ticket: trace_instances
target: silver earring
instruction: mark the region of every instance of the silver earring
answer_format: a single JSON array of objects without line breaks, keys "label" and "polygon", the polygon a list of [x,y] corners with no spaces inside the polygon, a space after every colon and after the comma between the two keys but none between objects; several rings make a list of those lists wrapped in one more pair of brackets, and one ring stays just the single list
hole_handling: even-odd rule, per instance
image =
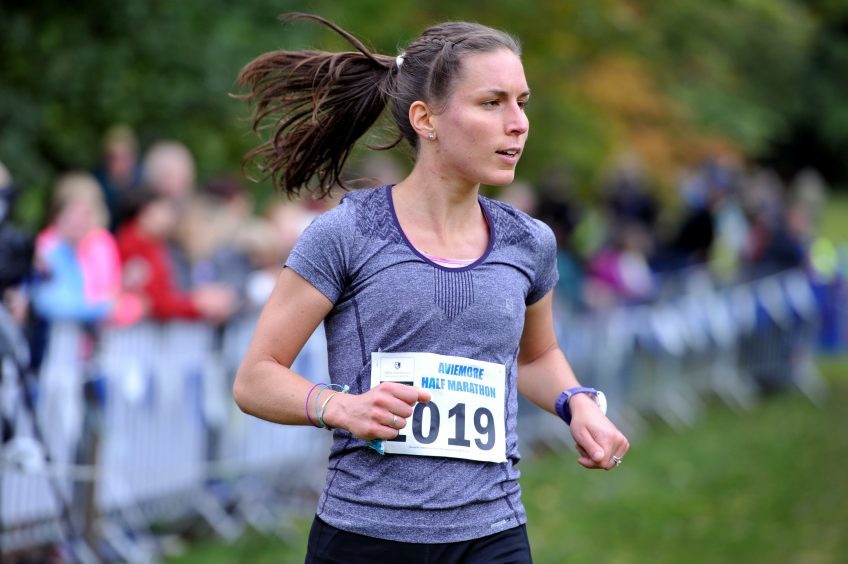
[{"label": "silver earring", "polygon": [[428,131],[428,138],[431,142],[432,141],[435,139],[435,135],[434,132],[430,131],[429,133]]}]

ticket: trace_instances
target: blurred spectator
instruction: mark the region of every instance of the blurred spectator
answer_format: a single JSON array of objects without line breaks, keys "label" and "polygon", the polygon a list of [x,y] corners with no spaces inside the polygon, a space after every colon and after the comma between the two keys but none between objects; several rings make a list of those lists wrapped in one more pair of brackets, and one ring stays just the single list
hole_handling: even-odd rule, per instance
[{"label": "blurred spectator", "polygon": [[132,323],[141,316],[141,306],[139,300],[130,295],[122,294],[120,259],[114,239],[105,228],[108,222],[108,214],[98,184],[93,176],[85,173],[73,173],[61,177],[55,186],[52,218],[48,227],[39,234],[36,243],[36,266],[39,276],[33,288],[33,301],[36,311],[47,320],[67,320],[90,322],[111,318],[120,323]]},{"label": "blurred spectator", "polygon": [[223,285],[207,284],[190,291],[182,291],[175,284],[167,243],[168,239],[173,233],[179,218],[175,202],[155,191],[142,188],[134,193],[127,210],[128,222],[118,231],[117,240],[123,264],[124,281],[126,286],[144,296],[151,318],[162,321],[177,318],[195,319],[203,317],[216,322],[223,322],[233,311],[235,304],[233,292]]},{"label": "blurred spectator", "polygon": [[583,212],[577,205],[572,195],[572,181],[568,170],[561,166],[546,173],[540,188],[541,195],[535,205],[537,211],[533,215],[548,224],[554,233],[557,244],[557,266],[559,277],[556,288],[557,298],[573,309],[583,307],[583,292],[585,261],[587,253],[576,233],[583,218]]},{"label": "blurred spectator", "polygon": [[274,240],[280,251],[280,268],[284,263],[297,240],[316,215],[313,211],[307,209],[302,201],[277,201],[270,204],[266,212],[266,216],[270,221],[274,231]]},{"label": "blurred spectator", "polygon": [[817,171],[810,169],[802,170],[794,179],[791,188],[790,219],[791,230],[799,234],[807,250],[809,271],[811,275],[812,285],[820,308],[819,331],[818,341],[822,351],[835,352],[844,348],[845,319],[844,312],[845,281],[841,266],[840,252],[837,242],[827,237],[820,229],[823,219],[823,209],[826,204],[828,190],[825,181]]},{"label": "blurred spectator", "polygon": [[521,211],[535,217],[538,206],[538,199],[536,193],[528,182],[516,181],[502,190],[498,199],[511,205]]},{"label": "blurred spectator", "polygon": [[803,227],[804,220],[800,214],[789,214],[782,210],[772,214],[762,211],[755,216],[752,228],[752,244],[749,257],[752,276],[757,278],[803,266],[805,261],[805,250],[803,242],[799,237],[799,232]]},{"label": "blurred spectator", "polygon": [[115,125],[105,133],[102,145],[102,154],[101,161],[95,170],[95,175],[101,187],[110,218],[109,230],[114,233],[119,226],[121,207],[121,203],[125,195],[140,185],[142,178],[141,168],[139,162],[139,152],[137,139],[132,129],[125,125]]},{"label": "blurred spectator", "polygon": [[239,179],[234,176],[221,176],[212,179],[204,185],[200,198],[195,198],[203,204],[198,206],[203,212],[209,222],[214,224],[208,237],[213,250],[229,244],[242,226],[252,219],[254,202],[251,196],[246,190]]},{"label": "blurred spectator", "polygon": [[265,218],[254,218],[243,225],[233,240],[233,252],[240,256],[246,269],[241,294],[245,312],[257,313],[268,299],[285,262],[299,237],[316,215],[302,200],[285,201],[278,200],[271,203],[266,210]]},{"label": "blurred spectator", "polygon": [[587,277],[586,300],[593,307],[602,308],[624,303],[640,302],[650,298],[654,290],[652,274],[648,264],[647,257],[650,252],[651,237],[644,225],[636,221],[617,226],[614,230],[612,242],[600,250],[590,261],[587,268]]},{"label": "blurred spectator", "polygon": [[242,221],[250,216],[252,212],[254,203],[252,198],[238,178],[231,175],[225,175],[216,177],[208,181],[204,186],[204,193],[212,198],[214,204],[222,206],[227,211],[229,216],[233,218],[238,222]]},{"label": "blurred spectator", "polygon": [[779,178],[771,171],[759,170],[750,178],[748,189],[748,210],[750,226],[749,236],[745,257],[749,266],[749,276],[756,278],[798,267],[803,266],[806,254],[803,240],[800,238],[804,227],[804,220],[800,215],[789,213],[784,202],[784,188]]},{"label": "blurred spectator", "polygon": [[171,275],[175,287],[183,291],[189,291],[192,286],[191,259],[190,255],[195,247],[205,245],[194,229],[196,214],[192,214],[195,190],[196,170],[194,158],[190,150],[180,142],[171,140],[157,142],[147,150],[143,164],[143,181],[145,186],[170,201],[177,216],[176,227],[170,231],[166,243],[171,264]]},{"label": "blurred spectator", "polygon": [[192,196],[195,187],[196,175],[194,158],[188,148],[180,142],[168,140],[155,143],[146,153],[143,165],[143,180],[145,185],[157,193],[174,201],[179,204],[184,203]]},{"label": "blurred spectator", "polygon": [[248,277],[256,267],[252,263],[250,251],[244,246],[244,230],[250,228],[256,220],[252,215],[253,201],[239,180],[232,176],[221,176],[213,179],[206,183],[200,196],[193,200],[187,218],[187,223],[183,231],[188,248],[188,255],[192,262],[192,284],[202,284],[214,281],[228,286],[243,300]]},{"label": "blurred spectator", "polygon": [[34,249],[32,237],[23,231],[12,225],[10,218],[15,198],[18,192],[6,167],[0,162],[0,300],[17,323],[23,324],[27,314],[28,302],[26,295],[19,287],[30,274]]},{"label": "blurred spectator", "polygon": [[269,220],[262,218],[254,218],[245,224],[236,235],[233,241],[233,250],[244,262],[244,276],[238,287],[241,292],[242,302],[244,311],[251,313],[258,313],[269,297],[281,270],[284,256],[288,252],[276,239],[274,226]]},{"label": "blurred spectator", "polygon": [[808,211],[812,225],[819,225],[821,221],[823,209],[827,199],[827,186],[825,181],[819,172],[813,169],[808,168],[799,172],[793,180],[791,187],[791,196],[794,204],[804,206]]},{"label": "blurred spectator", "polygon": [[739,273],[744,252],[749,233],[749,225],[740,199],[741,173],[738,168],[726,163],[722,163],[729,176],[728,188],[723,190],[714,206],[714,222],[715,238],[711,253],[712,269],[714,273],[727,280],[735,279]]},{"label": "blurred spectator", "polygon": [[724,192],[729,189],[729,178],[716,163],[707,162],[698,169],[684,176],[679,191],[683,206],[682,215],[671,236],[667,241],[658,244],[658,248],[652,260],[652,266],[656,272],[673,272],[706,262],[710,258],[712,249],[716,236],[716,222],[714,211]]},{"label": "blurred spectator", "polygon": [[640,158],[635,153],[625,153],[618,160],[606,184],[606,203],[611,217],[610,224],[633,223],[641,224],[649,234],[653,232],[659,212],[659,204],[650,191]]}]

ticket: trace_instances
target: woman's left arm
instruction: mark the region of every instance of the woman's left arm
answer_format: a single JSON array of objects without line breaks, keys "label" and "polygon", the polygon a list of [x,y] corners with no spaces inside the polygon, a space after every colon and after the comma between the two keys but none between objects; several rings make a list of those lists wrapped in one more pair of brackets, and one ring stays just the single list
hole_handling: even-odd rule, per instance
[{"label": "woman's left arm", "polygon": [[[518,387],[520,392],[531,401],[545,410],[555,414],[555,402],[563,391],[580,385],[558,344],[553,323],[553,291],[527,308],[518,359]],[[617,465],[613,457],[623,458],[629,447],[627,439],[601,411],[593,399],[585,394],[577,394],[571,397],[568,404],[572,415],[570,429],[580,456],[578,462],[586,468],[596,468],[611,469]]]}]

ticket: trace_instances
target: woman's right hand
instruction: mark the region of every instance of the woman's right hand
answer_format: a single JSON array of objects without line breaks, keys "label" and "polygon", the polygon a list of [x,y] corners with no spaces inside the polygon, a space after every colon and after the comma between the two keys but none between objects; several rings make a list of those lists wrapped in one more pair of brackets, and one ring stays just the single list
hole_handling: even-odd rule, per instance
[{"label": "woman's right hand", "polygon": [[414,405],[419,402],[428,402],[431,398],[430,393],[411,386],[394,382],[385,382],[366,392],[359,395],[337,393],[326,406],[323,419],[326,424],[332,427],[346,429],[355,436],[363,440],[382,439],[393,439],[397,437],[400,430],[406,426],[406,419],[412,415]]}]

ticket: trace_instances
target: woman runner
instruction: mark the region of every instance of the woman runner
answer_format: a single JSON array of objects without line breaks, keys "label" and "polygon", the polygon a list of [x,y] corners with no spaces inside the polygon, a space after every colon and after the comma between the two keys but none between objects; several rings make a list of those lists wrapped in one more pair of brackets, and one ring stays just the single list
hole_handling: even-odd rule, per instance
[{"label": "woman runner", "polygon": [[[530,127],[524,109],[530,97],[516,40],[506,33],[473,23],[449,22],[430,27],[397,57],[375,54],[338,26],[318,16],[291,13],[287,19],[312,19],[333,29],[351,43],[355,52],[280,51],[264,54],[243,68],[239,78],[255,108],[254,129],[270,126],[274,134],[250,154],[285,192],[296,195],[303,188],[323,195],[340,183],[340,172],[354,142],[368,130],[388,104],[401,138],[410,144],[416,156],[413,171],[398,184],[348,192],[337,207],[315,219],[291,253],[264,308],[234,384],[234,400],[247,413],[281,424],[314,425],[334,430],[327,477],[308,542],[306,562],[531,562],[520,495],[516,428],[517,392],[569,423],[583,467],[609,470],[619,465],[630,445],[604,413],[601,393],[580,386],[557,343],[553,324],[552,291],[557,279],[554,236],[547,226],[507,205],[479,195],[480,184],[502,186],[511,183]],[[326,329],[332,385],[315,385],[289,368],[306,340],[323,320]]]}]

